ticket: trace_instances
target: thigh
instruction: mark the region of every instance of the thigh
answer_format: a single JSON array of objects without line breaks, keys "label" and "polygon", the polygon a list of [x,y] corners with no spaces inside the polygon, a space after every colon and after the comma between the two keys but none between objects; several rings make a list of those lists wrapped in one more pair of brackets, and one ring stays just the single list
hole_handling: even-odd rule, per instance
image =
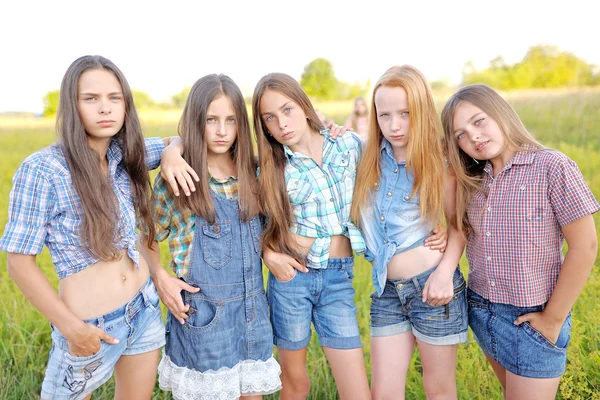
[{"label": "thigh", "polygon": [[340,398],[343,400],[347,399],[366,400],[370,399],[370,394],[362,348],[348,349],[336,349],[324,347],[323,349],[332,370]]},{"label": "thigh", "polygon": [[158,349],[152,351],[135,355],[125,355],[120,358],[115,367],[116,377],[115,400],[134,400],[136,399],[145,400],[151,398],[156,378],[160,350]]},{"label": "thigh", "polygon": [[373,399],[396,398],[403,398],[405,389],[405,380],[415,346],[415,339],[413,333],[408,331],[401,334],[391,336],[371,337],[371,361],[372,373],[371,382]]},{"label": "thigh", "polygon": [[387,280],[383,292],[379,297],[375,291],[371,296],[370,319],[371,337],[396,336],[411,330],[411,325],[408,316],[408,310],[405,304],[403,304],[393,283]]},{"label": "thigh", "polygon": [[456,373],[457,351],[458,345],[434,345],[417,340],[417,343],[423,368],[423,379],[425,388],[428,396],[434,399],[438,394],[447,398],[456,398]]},{"label": "thigh", "polygon": [[505,400],[518,400],[522,399],[535,400],[554,400],[556,395],[560,381],[560,377],[545,379],[530,378],[516,375],[509,371],[506,371],[506,377]]}]

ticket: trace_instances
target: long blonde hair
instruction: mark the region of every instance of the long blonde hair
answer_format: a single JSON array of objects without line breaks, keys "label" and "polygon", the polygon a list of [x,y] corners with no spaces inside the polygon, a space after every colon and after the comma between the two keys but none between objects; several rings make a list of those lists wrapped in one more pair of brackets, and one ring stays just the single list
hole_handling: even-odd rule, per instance
[{"label": "long blonde hair", "polygon": [[454,116],[457,109],[462,102],[467,102],[479,108],[490,118],[496,122],[507,144],[508,148],[514,151],[537,150],[545,148],[542,144],[537,141],[527,130],[517,114],[507,101],[500,96],[493,88],[483,84],[476,84],[462,87],[448,99],[442,111],[441,117],[444,133],[444,139],[446,156],[456,178],[457,185],[456,192],[456,214],[448,221],[462,233],[468,235],[472,229],[467,217],[467,209],[474,193],[480,188],[485,162],[478,162],[461,150],[454,135]]},{"label": "long blonde hair", "polygon": [[288,254],[303,263],[304,259],[295,249],[292,245],[293,241],[290,232],[293,219],[292,209],[287,190],[285,178],[285,169],[287,161],[283,145],[270,135],[262,121],[260,106],[261,99],[266,90],[273,90],[292,100],[302,109],[306,116],[309,129],[316,132],[320,131],[325,128],[317,115],[310,100],[296,80],[290,76],[282,73],[272,73],[265,76],[258,82],[253,95],[252,104],[254,128],[257,139],[260,165],[259,188],[261,195],[261,211],[267,218],[262,237],[262,241],[266,247],[277,252]]},{"label": "long blonde hair", "polygon": [[380,180],[380,147],[384,139],[377,120],[377,111],[375,101],[375,95],[380,86],[403,88],[407,94],[410,123],[410,130],[407,148],[406,167],[412,172],[414,180],[411,197],[418,193],[420,201],[420,209],[422,217],[427,220],[437,223],[443,214],[444,198],[444,186],[443,181],[444,165],[439,128],[435,106],[430,88],[421,72],[409,65],[390,67],[377,82],[374,88],[371,103],[371,111],[369,115],[369,128],[367,145],[357,170],[357,175],[351,211],[351,220],[359,226],[361,210],[367,203],[373,189]]}]

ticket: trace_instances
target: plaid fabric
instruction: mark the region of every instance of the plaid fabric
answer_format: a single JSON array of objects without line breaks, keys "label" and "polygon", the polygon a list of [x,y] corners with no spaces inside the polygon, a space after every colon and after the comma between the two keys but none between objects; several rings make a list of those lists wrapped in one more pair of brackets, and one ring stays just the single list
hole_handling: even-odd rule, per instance
[{"label": "plaid fabric", "polygon": [[[154,216],[156,224],[156,234],[155,239],[160,242],[168,239],[169,248],[171,256],[171,260],[170,267],[178,277],[183,278],[187,276],[189,265],[190,256],[190,251],[193,240],[195,228],[195,215],[191,210],[187,209],[182,210],[178,208],[173,197],[167,192],[166,181],[158,174],[153,185],[154,197]],[[238,182],[236,177],[230,177],[224,181],[220,181],[210,175],[209,186],[218,196],[229,199],[237,199],[238,191]]]},{"label": "plaid fabric", "polygon": [[[83,216],[78,195],[71,182],[71,176],[60,145],[56,144],[32,154],[24,161],[14,175],[9,204],[8,221],[5,227],[4,234],[0,240],[0,250],[13,253],[36,255],[41,253],[44,244],[48,247],[58,278],[62,279],[80,271],[100,261],[80,240],[80,226]],[[129,177],[121,164],[122,152],[117,142],[113,140],[108,148],[109,175],[113,182],[116,196],[120,209],[120,217],[115,239],[117,250],[126,249],[130,257],[139,268],[139,254],[136,248],[136,215],[133,203]],[[156,169],[159,165],[164,144],[161,138],[145,139],[146,151],[146,164],[149,169]]]},{"label": "plaid fabric", "polygon": [[292,233],[316,239],[308,254],[308,266],[312,268],[326,268],[329,257],[331,236],[344,235],[350,239],[353,250],[360,254],[365,252],[365,243],[360,232],[350,220],[349,216],[357,166],[361,153],[362,143],[359,137],[352,131],[334,140],[330,138],[327,129],[320,132],[325,136],[323,147],[322,165],[320,166],[311,158],[301,154],[292,152],[287,146],[283,146],[288,160],[285,170],[286,185],[295,220],[291,228]]},{"label": "plaid fabric", "polygon": [[497,177],[493,179],[491,163],[487,163],[481,189],[473,197],[467,215],[474,230],[468,239],[466,252],[469,263],[469,285],[472,290],[490,301],[524,307],[544,304],[548,301],[554,289],[563,261],[562,250],[564,239],[561,228],[587,215],[595,213],[600,207],[587,185],[577,165],[562,153],[548,150],[518,152],[507,164]]}]

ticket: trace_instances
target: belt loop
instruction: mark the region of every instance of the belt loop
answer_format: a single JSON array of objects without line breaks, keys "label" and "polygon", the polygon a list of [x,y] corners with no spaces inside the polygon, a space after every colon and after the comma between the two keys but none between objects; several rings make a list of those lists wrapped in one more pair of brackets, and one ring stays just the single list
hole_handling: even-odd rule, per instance
[{"label": "belt loop", "polygon": [[101,316],[97,318],[97,327],[102,330],[104,330],[104,318],[105,317]]},{"label": "belt loop", "polygon": [[414,285],[416,290],[421,294],[422,294],[422,290],[419,282],[417,276],[415,276],[411,278],[411,279]]}]

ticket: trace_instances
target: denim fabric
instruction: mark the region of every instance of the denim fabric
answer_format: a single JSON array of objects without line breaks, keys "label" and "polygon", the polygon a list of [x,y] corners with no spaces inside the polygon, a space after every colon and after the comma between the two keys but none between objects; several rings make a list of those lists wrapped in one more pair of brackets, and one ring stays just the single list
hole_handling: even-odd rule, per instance
[{"label": "denim fabric", "polygon": [[[249,393],[239,392],[246,378],[237,372],[230,378],[233,369],[240,370],[239,364],[254,359],[261,369],[267,362],[274,363],[277,368],[271,370],[270,391],[277,390],[280,386],[278,365],[273,358],[273,337],[263,283],[260,235],[262,231],[261,217],[256,216],[246,223],[240,219],[238,201],[212,195],[217,220],[211,225],[199,215],[195,217],[196,226],[192,245],[190,266],[185,281],[201,290],[195,294],[182,290],[183,302],[190,305],[188,320],[182,326],[169,312],[167,326],[167,341],[164,358],[159,368],[161,389],[172,390],[176,398],[185,391],[197,390],[201,387],[211,388],[207,381],[227,375],[228,382],[234,379],[238,397]],[[195,389],[181,379],[183,375],[193,376],[196,381]],[[214,397],[226,396],[214,385]]]},{"label": "denim fabric", "polygon": [[375,187],[370,199],[361,216],[361,226],[367,248],[365,258],[373,263],[372,281],[378,295],[383,293],[387,277],[387,265],[395,254],[407,251],[415,247],[431,234],[434,224],[421,218],[419,199],[417,192],[411,199],[414,178],[410,170],[406,168],[406,163],[396,163],[391,146],[387,140],[383,138],[381,147],[380,170],[380,180]]},{"label": "denim fabric", "polygon": [[483,351],[505,368],[516,375],[533,378],[552,378],[560,376],[565,372],[567,348],[570,340],[571,322],[571,312],[567,317],[561,329],[556,343],[552,343],[526,321],[518,326],[513,323],[517,317],[529,313],[542,311],[546,304],[532,307],[520,307],[499,303],[493,303],[477,294],[469,288],[467,294],[469,314],[469,324],[476,340]]},{"label": "denim fabric", "polygon": [[307,273],[298,272],[290,281],[280,282],[270,272],[268,284],[268,298],[270,309],[270,315],[274,333],[274,340],[277,347],[288,350],[298,350],[307,346],[310,340],[311,334],[310,326],[311,320],[318,335],[320,346],[339,349],[361,348],[361,343],[356,316],[356,308],[354,302],[354,289],[352,285],[353,273],[353,257],[345,258],[329,259],[327,268],[310,269]]},{"label": "denim fabric", "polygon": [[451,345],[466,342],[468,334],[466,295],[466,283],[462,274],[457,267],[453,277],[454,295],[451,301],[443,306],[433,306],[422,301],[422,290],[428,278],[437,267],[435,267],[409,279],[387,281],[382,296],[372,295],[371,312],[371,336],[390,336],[400,334],[411,330],[415,337],[424,342],[435,345]]},{"label": "denim fabric", "polygon": [[162,347],[165,342],[165,330],[160,311],[158,293],[150,278],[129,302],[121,307],[100,317],[83,321],[86,323],[97,326],[119,340],[118,344],[109,344],[105,342],[101,342],[100,350],[94,355],[82,357],[72,356],[69,352],[67,340],[54,326],[52,329],[52,347],[42,387],[41,395],[42,399],[69,400],[82,399],[104,383],[112,376],[115,365],[122,355],[134,355],[152,351]]}]

